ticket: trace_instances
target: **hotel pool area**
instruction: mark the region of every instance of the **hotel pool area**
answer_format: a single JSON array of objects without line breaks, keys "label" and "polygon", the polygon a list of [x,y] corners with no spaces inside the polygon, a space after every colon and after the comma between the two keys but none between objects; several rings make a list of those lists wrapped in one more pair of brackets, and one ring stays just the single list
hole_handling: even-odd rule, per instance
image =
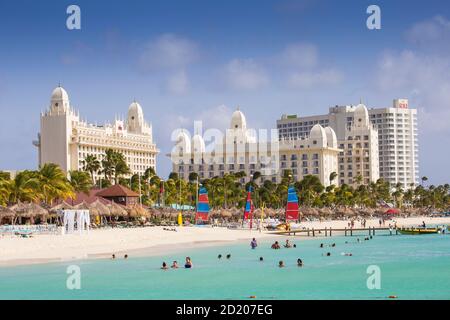
[{"label": "hotel pool area", "polygon": [[[396,296],[400,299],[450,299],[450,235],[400,236],[378,235],[367,241],[363,240],[367,235],[359,236],[359,244],[356,236],[348,237],[319,238],[310,240],[303,238],[289,238],[298,248],[271,250],[269,241],[261,242],[256,250],[251,250],[248,243],[227,244],[213,247],[191,249],[157,257],[131,257],[125,260],[121,256],[114,260],[90,260],[27,266],[0,267],[0,299],[221,299],[248,299],[251,295],[259,299],[386,299],[390,296]],[[68,265],[78,265],[81,269],[81,290],[68,290],[66,286]],[[381,289],[369,290],[367,286],[367,268],[373,264],[381,268]],[[185,256],[191,256],[194,265],[194,269],[159,270],[163,260],[170,265],[176,259],[182,267]],[[304,267],[298,268],[295,261],[300,258],[304,261]],[[284,244],[286,237],[281,236],[275,239]],[[277,267],[280,260],[285,262],[286,268]],[[342,252],[354,254],[345,257]],[[328,247],[331,243],[336,243],[336,247]],[[222,254],[223,259],[217,259],[218,254]],[[259,261],[260,256],[264,257],[264,262]],[[318,246],[324,242],[324,249]],[[332,256],[321,255],[330,252]],[[231,259],[224,258],[231,253]]]}]

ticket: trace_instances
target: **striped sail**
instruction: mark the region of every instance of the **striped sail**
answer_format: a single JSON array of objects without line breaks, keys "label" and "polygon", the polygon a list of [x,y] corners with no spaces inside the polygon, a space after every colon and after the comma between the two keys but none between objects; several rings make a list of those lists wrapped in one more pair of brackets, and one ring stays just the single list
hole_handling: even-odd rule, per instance
[{"label": "striped sail", "polygon": [[286,210],[286,221],[291,220],[298,220],[299,211],[298,198],[295,188],[291,186],[291,187],[288,188],[288,192]]},{"label": "striped sail", "polygon": [[209,206],[208,195],[206,188],[202,187],[201,187],[199,191],[198,201],[196,214],[195,221],[208,221]]},{"label": "striped sail", "polygon": [[250,219],[250,227],[251,227],[253,216],[254,207],[253,204],[251,197],[252,189],[251,185],[247,193],[247,197],[244,212],[244,221]]}]

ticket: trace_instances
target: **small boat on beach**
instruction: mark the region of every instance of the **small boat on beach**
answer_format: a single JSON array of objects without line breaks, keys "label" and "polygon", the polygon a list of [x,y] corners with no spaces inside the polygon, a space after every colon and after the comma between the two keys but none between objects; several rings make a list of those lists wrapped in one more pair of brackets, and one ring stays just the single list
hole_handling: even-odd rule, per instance
[{"label": "small boat on beach", "polygon": [[402,234],[409,235],[413,235],[432,234],[436,234],[439,232],[438,228],[399,228],[398,231]]}]

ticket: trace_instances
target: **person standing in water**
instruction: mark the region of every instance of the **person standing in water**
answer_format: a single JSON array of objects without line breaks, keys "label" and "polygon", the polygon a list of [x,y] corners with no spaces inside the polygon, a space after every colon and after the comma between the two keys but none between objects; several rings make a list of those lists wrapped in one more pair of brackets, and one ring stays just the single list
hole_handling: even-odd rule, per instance
[{"label": "person standing in water", "polygon": [[256,249],[257,245],[257,242],[255,238],[253,238],[250,244],[251,245],[251,249]]},{"label": "person standing in water", "polygon": [[186,257],[185,268],[192,268],[193,266],[192,261],[190,257]]}]

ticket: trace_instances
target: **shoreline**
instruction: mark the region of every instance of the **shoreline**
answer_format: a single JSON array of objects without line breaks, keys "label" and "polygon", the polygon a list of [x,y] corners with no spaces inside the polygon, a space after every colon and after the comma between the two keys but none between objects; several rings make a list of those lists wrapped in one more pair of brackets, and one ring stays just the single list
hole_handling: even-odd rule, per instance
[{"label": "shoreline", "polygon": [[[224,246],[228,244],[249,241],[254,237],[258,240],[293,238],[308,240],[324,238],[324,234],[319,234],[315,237],[279,235],[270,234],[266,231],[229,229],[220,227],[211,228],[185,227],[176,227],[177,232],[162,230],[166,227],[147,227],[143,228],[117,229],[92,229],[88,235],[36,235],[31,238],[21,238],[14,236],[0,236],[0,268],[39,264],[62,263],[70,261],[75,261],[99,259],[110,259],[113,253],[119,260],[125,253],[132,257],[161,256],[168,254],[180,253],[187,250],[218,246]],[[396,219],[398,226],[419,225],[424,221],[428,224],[450,224],[450,217],[416,217],[414,218],[402,218]],[[300,223],[305,228],[344,228],[348,225],[348,220],[329,220],[327,221],[310,221]],[[379,226],[378,219],[367,220],[366,228]],[[359,228],[359,222],[355,222],[355,228]],[[331,238],[342,234],[336,232]],[[393,221],[386,221],[386,227]]]}]

